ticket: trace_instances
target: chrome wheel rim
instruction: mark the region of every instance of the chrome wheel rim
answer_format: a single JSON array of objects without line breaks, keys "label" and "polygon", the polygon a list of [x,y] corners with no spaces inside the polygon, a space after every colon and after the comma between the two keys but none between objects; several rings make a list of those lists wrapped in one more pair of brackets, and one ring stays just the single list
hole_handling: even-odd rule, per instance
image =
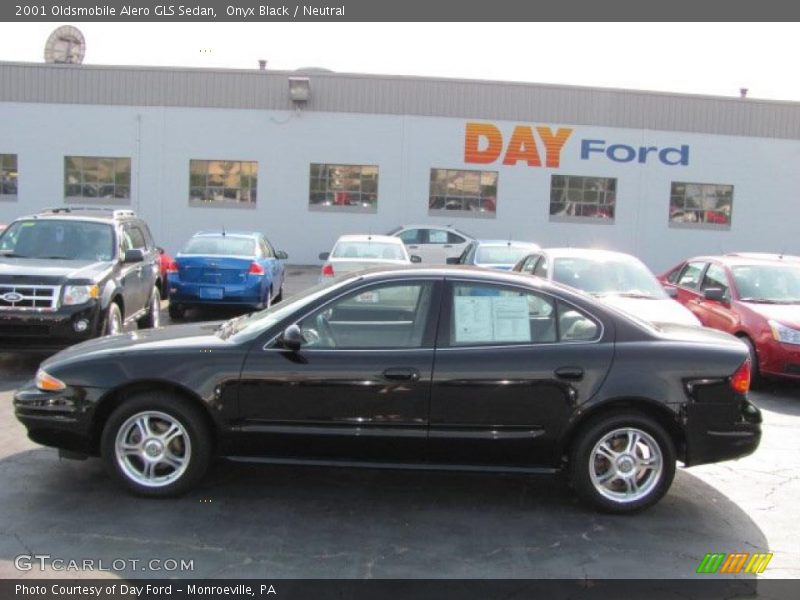
[{"label": "chrome wheel rim", "polygon": [[160,326],[160,297],[158,292],[154,291],[150,309],[151,313],[151,322],[153,327],[156,328]]},{"label": "chrome wheel rim", "polygon": [[180,478],[188,467],[191,456],[191,442],[185,427],[173,417],[165,413],[156,411],[147,411],[138,413],[128,418],[118,430],[115,443],[115,451],[117,463],[126,477],[140,485],[152,488],[162,487],[170,484]]},{"label": "chrome wheel rim", "polygon": [[627,427],[616,429],[608,433],[599,440],[591,452],[589,464],[589,472],[591,480],[597,492],[607,499],[620,503],[630,503],[641,499],[649,495],[660,481],[663,471],[663,454],[656,440],[648,433],[640,429]]},{"label": "chrome wheel rim", "polygon": [[120,333],[122,329],[121,316],[118,309],[116,310],[113,309],[109,311],[109,318],[108,335],[115,335]]}]

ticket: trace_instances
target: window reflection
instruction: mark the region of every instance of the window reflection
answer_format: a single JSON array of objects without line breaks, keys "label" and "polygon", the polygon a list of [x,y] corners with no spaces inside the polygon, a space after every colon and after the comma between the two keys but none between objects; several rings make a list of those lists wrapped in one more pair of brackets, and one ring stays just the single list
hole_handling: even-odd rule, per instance
[{"label": "window reflection", "polygon": [[65,156],[64,163],[64,195],[69,200],[78,200],[97,199],[101,201],[111,199],[126,202],[130,200],[131,158]]},{"label": "window reflection", "polygon": [[347,207],[371,212],[377,210],[378,192],[378,167],[373,165],[342,165],[311,163],[310,168],[310,179],[309,206],[315,208],[328,208],[335,209]]},{"label": "window reflection", "polygon": [[194,160],[190,160],[190,206],[211,206],[216,205],[254,207],[257,199],[257,162],[251,161]]},{"label": "window reflection", "polygon": [[484,171],[440,169],[433,168],[430,177],[429,211],[458,211],[477,216],[495,216],[497,203],[497,188],[498,172]]}]

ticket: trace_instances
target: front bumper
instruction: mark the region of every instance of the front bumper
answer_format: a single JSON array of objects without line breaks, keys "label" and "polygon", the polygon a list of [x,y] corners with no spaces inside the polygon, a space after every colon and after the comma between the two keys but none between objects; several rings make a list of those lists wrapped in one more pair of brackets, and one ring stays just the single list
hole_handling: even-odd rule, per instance
[{"label": "front bumper", "polygon": [[31,381],[14,394],[14,404],[15,416],[27,429],[29,438],[37,443],[81,454],[97,454],[97,440],[92,429],[93,409],[104,391],[96,388],[78,388],[69,387],[58,392],[48,392],[37,389]]},{"label": "front bumper", "polygon": [[762,375],[794,379],[800,379],[800,345],[788,344],[779,342],[770,337],[762,342],[757,346],[757,350],[759,359],[759,368]]},{"label": "front bumper", "polygon": [[[86,304],[73,306],[63,306],[55,311],[38,311],[0,310],[0,351],[29,351],[33,352],[46,351],[56,351],[97,336],[101,326],[102,316],[99,303],[95,301]],[[86,328],[82,331],[77,331],[75,327],[79,321],[86,321]]]}]

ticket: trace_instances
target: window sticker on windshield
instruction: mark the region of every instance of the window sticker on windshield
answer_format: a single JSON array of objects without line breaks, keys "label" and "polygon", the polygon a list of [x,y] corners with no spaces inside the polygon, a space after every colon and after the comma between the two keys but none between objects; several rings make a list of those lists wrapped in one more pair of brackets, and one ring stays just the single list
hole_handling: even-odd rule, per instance
[{"label": "window sticker on windshield", "polygon": [[523,296],[508,297],[458,296],[455,299],[455,343],[530,342],[531,338],[527,298]]},{"label": "window sticker on windshield", "polygon": [[355,302],[359,303],[374,304],[379,302],[379,295],[377,291],[368,291],[362,293],[358,295],[354,298]]}]

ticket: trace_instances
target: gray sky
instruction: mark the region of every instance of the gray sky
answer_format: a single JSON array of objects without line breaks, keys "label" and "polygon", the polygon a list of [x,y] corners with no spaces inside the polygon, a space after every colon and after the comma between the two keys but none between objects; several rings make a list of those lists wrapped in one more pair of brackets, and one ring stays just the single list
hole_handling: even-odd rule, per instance
[{"label": "gray sky", "polygon": [[[635,23],[629,24],[595,23],[225,23],[73,23],[83,32],[87,42],[86,64],[97,64],[256,68],[258,58],[268,59],[268,69],[293,69],[312,66],[347,72],[434,76],[567,84],[737,96],[741,87],[749,88],[749,97],[800,101],[800,79],[790,65],[800,53],[800,23],[710,23]],[[0,23],[0,60],[42,62],[45,39],[59,23]]]}]

